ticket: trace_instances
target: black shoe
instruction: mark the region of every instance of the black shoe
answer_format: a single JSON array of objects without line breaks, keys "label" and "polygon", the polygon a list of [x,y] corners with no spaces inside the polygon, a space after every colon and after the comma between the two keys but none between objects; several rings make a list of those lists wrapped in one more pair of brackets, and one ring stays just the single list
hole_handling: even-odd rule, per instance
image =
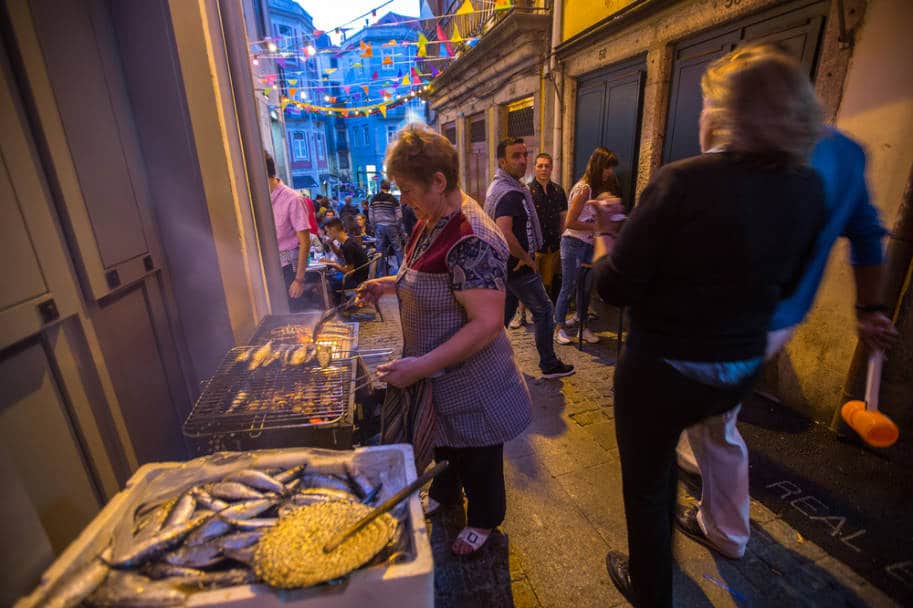
[{"label": "black shoe", "polygon": [[555,363],[549,366],[542,368],[542,378],[557,378],[571,375],[575,373],[575,369],[573,365],[566,364],[558,360]]},{"label": "black shoe", "polygon": [[628,602],[634,605],[635,603],[633,586],[630,575],[629,561],[627,556],[617,551],[610,551],[606,556],[606,565],[609,576],[615,586]]},{"label": "black shoe", "polygon": [[736,560],[740,558],[726,554],[707,537],[700,525],[697,518],[698,509],[695,507],[686,507],[679,505],[676,510],[675,519],[675,523],[679,530],[693,540],[703,545],[724,558],[731,560]]}]

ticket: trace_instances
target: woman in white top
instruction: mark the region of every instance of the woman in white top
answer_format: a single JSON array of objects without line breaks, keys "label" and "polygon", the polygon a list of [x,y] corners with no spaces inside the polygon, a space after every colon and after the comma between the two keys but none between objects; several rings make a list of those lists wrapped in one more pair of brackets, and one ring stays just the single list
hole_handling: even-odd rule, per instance
[{"label": "woman in white top", "polygon": [[[569,344],[571,340],[566,331],[568,323],[566,319],[569,303],[575,292],[576,280],[580,266],[592,262],[594,233],[596,229],[594,208],[585,202],[596,198],[599,194],[607,192],[615,196],[621,196],[614,170],[618,163],[616,155],[605,147],[599,146],[593,151],[588,160],[584,174],[571,190],[569,197],[569,205],[560,246],[562,277],[561,289],[556,304],[556,331],[555,340],[560,344]],[[591,291],[591,280],[588,279],[585,288],[583,310],[577,310],[577,316],[583,325],[582,336],[589,343],[598,343],[598,338],[587,326],[587,308]]]}]

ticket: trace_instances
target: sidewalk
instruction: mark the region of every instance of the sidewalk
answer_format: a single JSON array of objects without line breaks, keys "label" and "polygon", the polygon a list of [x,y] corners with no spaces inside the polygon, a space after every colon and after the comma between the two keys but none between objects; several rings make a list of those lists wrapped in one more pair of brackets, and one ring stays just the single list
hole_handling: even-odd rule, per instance
[{"label": "sidewalk", "polygon": [[[616,342],[606,332],[600,345],[586,346],[583,353],[572,347],[560,347],[559,355],[577,367],[577,374],[560,380],[538,379],[537,355],[530,329],[509,330],[519,364],[533,394],[533,421],[526,433],[505,446],[505,473],[508,496],[508,514],[500,534],[494,534],[479,555],[466,559],[453,558],[448,547],[463,524],[461,513],[447,513],[430,519],[434,556],[437,607],[502,606],[565,608],[623,606],[627,604],[608,579],[604,559],[610,549],[627,550],[618,455],[614,434],[612,377]],[[706,548],[676,533],[675,550],[679,566],[674,577],[677,606],[895,606],[890,598],[800,534],[776,514],[753,499],[751,512],[753,533],[745,558],[735,562],[714,557]],[[382,302],[386,323],[368,322],[360,325],[361,347],[399,344],[398,318],[394,299]],[[695,501],[682,486],[682,501]]]}]

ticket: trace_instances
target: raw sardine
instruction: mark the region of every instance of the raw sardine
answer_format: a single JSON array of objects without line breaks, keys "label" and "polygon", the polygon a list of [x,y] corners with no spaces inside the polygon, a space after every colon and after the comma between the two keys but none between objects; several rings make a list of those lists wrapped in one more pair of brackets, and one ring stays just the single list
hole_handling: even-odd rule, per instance
[{"label": "raw sardine", "polygon": [[216,498],[220,498],[231,501],[261,499],[265,496],[261,493],[247,485],[237,482],[220,482],[213,485],[209,490],[209,494]]},{"label": "raw sardine", "polygon": [[247,531],[274,526],[278,522],[278,518],[253,518],[251,519],[234,519],[226,520],[228,523],[242,531]]},{"label": "raw sardine", "polygon": [[281,482],[266,474],[260,471],[249,469],[245,469],[230,474],[223,480],[226,482],[238,482],[255,489],[267,492],[273,492],[279,494],[283,492],[285,488]]},{"label": "raw sardine", "polygon": [[185,588],[198,589],[205,589],[215,587],[225,587],[249,584],[257,581],[254,573],[248,569],[242,568],[236,568],[234,569],[225,570],[214,572],[205,572],[198,576],[194,577],[181,578],[173,581],[175,584]]},{"label": "raw sardine", "polygon": [[194,488],[192,491],[198,505],[211,511],[220,511],[230,506],[228,503],[220,499],[214,498],[207,492],[201,488]]},{"label": "raw sardine", "polygon": [[348,463],[344,463],[343,465],[349,484],[354,492],[360,500],[364,500],[373,489],[373,485],[362,475],[356,472]]},{"label": "raw sardine", "polygon": [[295,466],[272,476],[275,479],[281,483],[286,484],[303,474],[307,466],[307,462],[302,464]]},{"label": "raw sardine", "polygon": [[302,478],[302,485],[306,487],[325,488],[329,488],[349,492],[351,489],[348,483],[344,480],[332,475],[313,473],[307,473]]},{"label": "raw sardine", "polygon": [[176,546],[198,527],[202,525],[214,515],[211,511],[195,515],[185,523],[162,531],[151,538],[132,543],[125,554],[117,556],[111,561],[110,565],[115,568],[130,568],[135,567],[164,552]]},{"label": "raw sardine", "polygon": [[200,545],[192,546],[186,545],[175,550],[169,553],[164,556],[164,561],[173,566],[178,566],[186,568],[205,568],[215,565],[224,560],[221,550],[217,543],[211,542]]},{"label": "raw sardine", "polygon": [[227,550],[240,549],[256,545],[265,530],[261,529],[245,532],[241,532],[227,535],[215,541],[223,552]]},{"label": "raw sardine", "polygon": [[181,495],[172,509],[164,523],[163,528],[167,528],[185,523],[193,514],[196,508],[196,500],[191,492],[188,491]]},{"label": "raw sardine", "polygon": [[246,565],[252,568],[256,545],[251,545],[251,546],[240,548],[223,549],[223,554],[225,557]]},{"label": "raw sardine", "polygon": [[205,574],[204,571],[194,568],[173,565],[159,562],[160,563],[148,564],[142,568],[141,573],[146,576],[154,580],[168,579],[172,578],[198,576]]},{"label": "raw sardine", "polygon": [[220,517],[227,520],[238,519],[249,519],[263,513],[273,507],[278,503],[278,499],[271,498],[255,500],[236,503],[230,507],[219,512]]},{"label": "raw sardine", "polygon": [[88,599],[90,606],[127,608],[138,607],[179,606],[185,602],[187,593],[163,581],[155,581],[135,573],[112,571],[105,582]]},{"label": "raw sardine", "polygon": [[220,518],[214,517],[201,526],[188,536],[185,542],[185,546],[195,546],[204,544],[229,532],[232,528],[231,524]]}]

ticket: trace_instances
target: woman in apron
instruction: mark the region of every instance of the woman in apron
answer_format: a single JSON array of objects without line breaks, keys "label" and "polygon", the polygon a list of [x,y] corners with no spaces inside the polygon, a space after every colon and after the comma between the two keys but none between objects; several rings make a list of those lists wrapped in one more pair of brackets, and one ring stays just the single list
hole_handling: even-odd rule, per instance
[{"label": "woman in apron", "polygon": [[365,282],[358,293],[362,302],[373,303],[384,294],[397,294],[404,338],[403,358],[378,367],[379,376],[388,383],[388,400],[383,413],[384,441],[410,441],[414,446],[419,473],[433,458],[450,461],[450,467],[435,479],[430,489],[425,513],[430,514],[443,506],[462,505],[464,491],[468,501],[467,524],[451,547],[456,555],[467,555],[479,549],[505,517],[506,503],[503,470],[503,444],[521,433],[531,421],[530,394],[516,363],[503,324],[508,247],[498,228],[477,203],[458,188],[458,154],[447,138],[417,125],[404,129],[386,156],[386,169],[402,191],[401,201],[415,210],[418,221],[407,246],[404,262],[397,275]]}]

